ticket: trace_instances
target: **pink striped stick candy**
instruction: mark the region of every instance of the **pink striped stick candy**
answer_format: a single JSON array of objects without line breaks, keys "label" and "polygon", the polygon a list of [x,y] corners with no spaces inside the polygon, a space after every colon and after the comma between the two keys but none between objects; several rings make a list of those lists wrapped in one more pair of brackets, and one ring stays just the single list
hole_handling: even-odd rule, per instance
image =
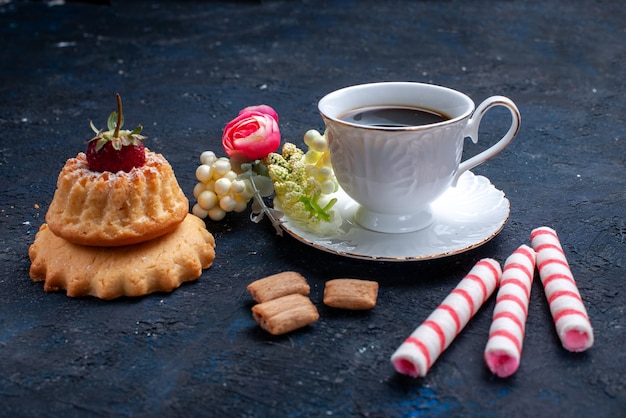
[{"label": "pink striped stick candy", "polygon": [[397,372],[408,375],[412,377],[425,376],[435,361],[450,344],[495,290],[502,274],[501,265],[490,257],[479,261],[423,323],[403,342],[391,357],[391,361]]},{"label": "pink striped stick candy", "polygon": [[485,362],[492,373],[500,377],[508,377],[517,371],[520,362],[531,289],[534,274],[536,255],[534,250],[526,245],[522,245],[508,257],[505,262],[495,305],[492,324],[490,328],[488,341],[484,353]]},{"label": "pink striped stick candy", "polygon": [[587,312],[556,232],[552,229],[544,226],[533,230],[530,237],[532,246],[537,254],[537,267],[541,279],[558,335],[564,347],[569,351],[578,352],[586,350],[593,345],[594,338],[592,329]]}]

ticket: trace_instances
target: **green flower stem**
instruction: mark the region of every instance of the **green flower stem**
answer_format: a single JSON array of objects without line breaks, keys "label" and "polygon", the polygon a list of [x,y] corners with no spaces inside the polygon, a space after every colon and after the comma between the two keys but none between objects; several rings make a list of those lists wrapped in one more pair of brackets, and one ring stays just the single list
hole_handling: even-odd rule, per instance
[{"label": "green flower stem", "polygon": [[336,198],[332,198],[322,210],[326,213],[328,213],[335,204],[336,203],[338,199]]},{"label": "green flower stem", "polygon": [[119,135],[120,129],[122,125],[122,120],[123,116],[122,111],[122,104],[121,97],[119,93],[116,94],[117,106],[118,106],[117,121],[116,126],[113,137],[118,139]]},{"label": "green flower stem", "polygon": [[321,196],[322,195],[318,193],[309,198],[305,197],[300,198],[300,201],[304,203],[308,211],[314,216],[316,216],[327,222],[330,222],[331,216],[329,212],[334,205],[337,201],[336,197],[332,199],[322,208],[318,203],[318,201]]}]

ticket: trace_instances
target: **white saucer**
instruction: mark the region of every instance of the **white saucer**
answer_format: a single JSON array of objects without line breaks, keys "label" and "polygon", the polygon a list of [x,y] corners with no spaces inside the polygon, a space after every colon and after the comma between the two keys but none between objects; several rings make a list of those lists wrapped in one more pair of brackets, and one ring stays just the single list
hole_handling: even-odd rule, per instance
[{"label": "white saucer", "polygon": [[282,218],[284,230],[298,240],[315,248],[342,256],[368,260],[389,261],[418,261],[439,258],[454,255],[477,247],[487,242],[500,232],[508,219],[510,211],[510,204],[504,193],[496,188],[486,177],[476,175],[469,171],[460,176],[457,186],[448,190],[432,204],[434,219],[431,225],[419,231],[407,233],[385,233],[375,232],[365,229],[355,222],[353,217],[358,205],[340,189],[336,194],[338,200],[334,207],[342,217],[343,223],[335,235],[323,237],[308,231],[289,219],[286,215]]}]

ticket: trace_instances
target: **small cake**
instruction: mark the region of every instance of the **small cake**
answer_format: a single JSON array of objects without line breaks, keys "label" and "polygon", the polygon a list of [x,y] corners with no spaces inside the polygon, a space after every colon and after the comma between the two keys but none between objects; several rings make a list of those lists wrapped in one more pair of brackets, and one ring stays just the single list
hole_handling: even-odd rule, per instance
[{"label": "small cake", "polygon": [[215,257],[215,244],[213,236],[207,231],[204,221],[192,214],[188,214],[183,222],[171,232],[160,237],[133,245],[118,247],[98,247],[77,245],[55,235],[47,225],[43,224],[36,236],[35,242],[29,249],[29,256],[31,260],[30,274],[33,281],[44,281],[44,290],[51,291],[66,290],[66,294],[71,297],[94,296],[103,299],[112,299],[124,296],[140,296],[154,292],[170,292],[185,282],[194,280],[201,276],[202,270],[210,267]]},{"label": "small cake", "polygon": [[89,141],[86,151],[67,161],[57,180],[57,188],[43,224],[29,249],[30,275],[34,281],[43,281],[45,291],[65,290],[68,296],[93,296],[103,299],[111,299],[123,296],[140,296],[159,291],[170,292],[185,282],[201,277],[202,270],[211,266],[215,256],[215,242],[204,221],[189,212],[189,204],[177,181],[171,166],[163,156],[147,150],[142,143],[141,125],[131,131],[120,129],[123,123],[121,98],[117,95],[118,111],[111,114],[108,120],[108,130],[98,130],[91,124],[96,136]]},{"label": "small cake", "polygon": [[134,167],[128,172],[121,170],[116,172],[106,171],[100,172],[90,169],[86,155],[81,153],[67,161],[58,178],[56,192],[46,215],[46,221],[51,231],[56,235],[72,243],[93,246],[120,246],[138,243],[158,237],[171,231],[182,222],[189,210],[188,201],[180,187],[170,165],[162,155],[143,149],[145,156],[145,164],[139,167]]}]

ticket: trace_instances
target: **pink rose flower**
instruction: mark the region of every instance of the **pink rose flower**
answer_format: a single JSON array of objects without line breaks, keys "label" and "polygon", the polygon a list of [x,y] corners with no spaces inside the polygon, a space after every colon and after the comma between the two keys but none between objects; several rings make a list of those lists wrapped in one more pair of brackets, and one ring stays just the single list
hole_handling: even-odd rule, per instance
[{"label": "pink rose flower", "polygon": [[280,134],[278,126],[278,115],[270,106],[264,105],[252,106],[242,109],[236,119],[229,122],[224,129],[222,140],[223,147],[228,156],[239,158],[243,156],[251,161],[264,158],[270,153],[276,151],[280,144]]}]

